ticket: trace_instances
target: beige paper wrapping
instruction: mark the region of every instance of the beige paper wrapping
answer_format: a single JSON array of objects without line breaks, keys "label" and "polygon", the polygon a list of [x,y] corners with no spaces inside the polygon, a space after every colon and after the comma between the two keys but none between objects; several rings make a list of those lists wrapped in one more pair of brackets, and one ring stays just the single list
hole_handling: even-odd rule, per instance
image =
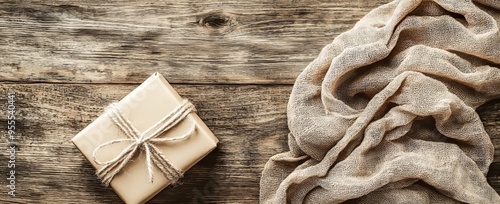
[{"label": "beige paper wrapping", "polygon": [[[171,86],[159,73],[155,73],[143,83],[119,102],[117,106],[139,131],[144,131],[153,125],[179,105],[182,99]],[[175,127],[164,133],[163,137],[175,137],[189,132],[192,124],[196,123],[196,132],[185,140],[164,142],[156,145],[173,165],[185,172],[215,148],[218,140],[203,122],[196,113],[191,113]],[[173,182],[168,181],[158,169],[154,167],[154,182],[150,183],[145,162],[145,154],[141,150],[112,181],[110,185],[119,196],[127,203],[144,203]],[[101,167],[92,160],[92,153],[99,145],[114,139],[126,138],[125,134],[117,127],[107,115],[103,114],[74,137],[72,141],[97,170]],[[130,143],[123,142],[104,147],[99,151],[98,158],[102,161],[108,161],[114,158]]]}]

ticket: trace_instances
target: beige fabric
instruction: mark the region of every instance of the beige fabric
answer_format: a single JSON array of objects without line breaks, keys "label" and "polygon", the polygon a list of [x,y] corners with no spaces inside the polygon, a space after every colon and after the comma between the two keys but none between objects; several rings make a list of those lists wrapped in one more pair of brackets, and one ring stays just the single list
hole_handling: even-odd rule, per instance
[{"label": "beige fabric", "polygon": [[500,36],[499,32],[500,10],[500,0],[447,0],[419,1],[402,0],[389,3],[371,11],[350,30],[340,35],[322,50],[317,59],[310,63],[296,81],[288,104],[289,144],[290,151],[273,156],[266,165],[262,174],[260,198],[262,203],[375,203],[500,203],[500,196],[487,182],[485,176],[493,159],[493,145],[475,110],[478,106],[500,96]]}]

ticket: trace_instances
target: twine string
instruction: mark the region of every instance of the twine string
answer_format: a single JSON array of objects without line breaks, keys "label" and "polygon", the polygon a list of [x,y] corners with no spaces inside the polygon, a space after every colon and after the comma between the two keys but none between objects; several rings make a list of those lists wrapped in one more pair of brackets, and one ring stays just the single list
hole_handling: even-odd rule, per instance
[{"label": "twine string", "polygon": [[[150,182],[153,183],[153,169],[155,165],[169,181],[176,181],[183,176],[183,172],[171,164],[165,156],[154,144],[164,142],[182,140],[186,139],[194,134],[196,127],[194,124],[187,133],[177,137],[163,138],[159,136],[176,126],[179,122],[183,121],[188,114],[196,111],[194,105],[184,98],[181,104],[155,124],[142,133],[132,124],[116,106],[115,104],[111,104],[106,112],[112,120],[128,138],[115,139],[104,143],[98,146],[94,151],[92,155],[94,162],[102,166],[96,173],[105,186],[109,186],[113,178],[121,171],[137,152],[143,151],[146,156],[146,166]],[[132,143],[125,148],[115,157],[108,161],[102,161],[98,159],[98,152],[107,146],[123,142],[128,142]]]}]

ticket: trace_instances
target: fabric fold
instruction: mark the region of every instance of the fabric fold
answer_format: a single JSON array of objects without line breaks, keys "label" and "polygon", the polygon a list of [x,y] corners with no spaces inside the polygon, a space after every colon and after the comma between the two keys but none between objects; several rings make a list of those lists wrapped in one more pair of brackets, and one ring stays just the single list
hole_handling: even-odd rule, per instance
[{"label": "fabric fold", "polygon": [[289,151],[272,156],[264,168],[260,184],[260,203],[445,203],[500,203],[500,195],[487,183],[486,176],[494,154],[493,145],[475,109],[486,102],[500,97],[500,37],[498,25],[500,20],[500,1],[401,0],[389,3],[371,11],[350,30],[336,37],[331,44],[325,46],[317,58],[309,64],[296,80],[290,98],[287,110],[289,130]]}]

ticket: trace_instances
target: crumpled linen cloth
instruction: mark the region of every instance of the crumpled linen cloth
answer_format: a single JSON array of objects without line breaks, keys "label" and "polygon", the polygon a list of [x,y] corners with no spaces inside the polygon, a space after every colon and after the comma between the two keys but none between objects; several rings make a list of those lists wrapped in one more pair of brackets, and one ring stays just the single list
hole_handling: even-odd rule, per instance
[{"label": "crumpled linen cloth", "polygon": [[500,203],[500,195],[488,184],[485,176],[493,159],[494,147],[475,109],[489,100],[500,98],[500,36],[499,32],[500,10],[500,1],[494,0],[401,0],[392,2],[372,10],[350,30],[340,35],[324,48],[316,59],[309,64],[296,80],[290,98],[287,111],[290,132],[288,137],[289,151],[275,155],[265,164],[260,183],[260,203],[419,203]]}]

